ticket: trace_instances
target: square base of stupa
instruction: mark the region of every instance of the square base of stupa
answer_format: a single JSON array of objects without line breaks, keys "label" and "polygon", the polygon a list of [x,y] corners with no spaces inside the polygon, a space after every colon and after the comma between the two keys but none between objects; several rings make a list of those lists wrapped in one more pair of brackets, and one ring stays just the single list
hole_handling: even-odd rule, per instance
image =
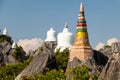
[{"label": "square base of stupa", "polygon": [[90,57],[88,56],[92,55],[92,50],[90,46],[76,46],[74,45],[71,50],[70,53],[69,59],[72,60],[73,60],[74,56],[75,57],[82,61],[85,61],[87,57]]}]

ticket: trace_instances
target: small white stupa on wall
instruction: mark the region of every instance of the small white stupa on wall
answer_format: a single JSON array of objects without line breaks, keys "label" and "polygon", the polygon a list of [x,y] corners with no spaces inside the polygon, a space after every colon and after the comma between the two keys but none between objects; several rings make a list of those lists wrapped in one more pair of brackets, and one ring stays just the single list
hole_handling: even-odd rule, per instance
[{"label": "small white stupa on wall", "polygon": [[49,28],[51,29],[47,32],[47,39],[46,37],[45,41],[56,41],[56,32],[53,28]]},{"label": "small white stupa on wall", "polygon": [[15,49],[17,46],[15,40],[12,45],[12,49]]},{"label": "small white stupa on wall", "polygon": [[73,42],[73,38],[74,40],[73,35],[72,33],[68,31],[68,26],[66,22],[65,24],[65,28],[64,26],[63,32],[59,33],[57,36],[57,41],[58,39],[56,50],[55,48],[55,52],[57,49],[61,49],[59,50],[62,51],[67,48],[70,50],[72,46]]},{"label": "small white stupa on wall", "polygon": [[8,35],[8,33],[6,27],[5,27],[3,31],[3,35]]}]

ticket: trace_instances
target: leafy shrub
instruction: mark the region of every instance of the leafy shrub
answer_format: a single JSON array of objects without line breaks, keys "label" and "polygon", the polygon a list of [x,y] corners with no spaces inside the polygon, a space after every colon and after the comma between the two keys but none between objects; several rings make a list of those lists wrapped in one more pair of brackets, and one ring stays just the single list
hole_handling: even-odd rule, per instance
[{"label": "leafy shrub", "polygon": [[89,75],[89,71],[90,71],[89,67],[88,67],[84,65],[80,67],[78,65],[76,68],[72,68],[67,71],[66,74],[68,79],[71,80],[97,80],[98,79],[98,75],[100,74],[96,73],[95,75]]},{"label": "leafy shrub", "polygon": [[34,75],[29,77],[30,76],[23,76],[23,80],[66,80],[66,75],[68,76],[69,74],[69,78],[67,78],[67,80],[97,80],[98,79],[98,75],[100,74],[90,75],[89,76],[89,71],[90,69],[86,66],[82,65],[84,66],[69,69],[69,71],[65,74],[64,70],[60,69],[58,71],[55,69],[52,70],[47,72],[44,74],[41,73],[37,74]]},{"label": "leafy shrub", "polygon": [[63,52],[62,51],[61,53],[59,48],[55,53],[56,60],[58,69],[63,69],[65,71],[67,66],[69,54],[69,50],[68,49],[64,49]]},{"label": "leafy shrub", "polygon": [[104,49],[109,48],[110,48],[112,47],[108,45],[104,45]]},{"label": "leafy shrub", "polygon": [[15,64],[11,64],[4,66],[6,67],[1,67],[0,70],[0,80],[14,80],[15,77],[28,65],[32,59],[32,57],[31,57],[23,63],[21,62],[19,62]]},{"label": "leafy shrub", "polygon": [[23,80],[67,80],[65,79],[66,77],[63,70],[61,68],[58,72],[56,69],[52,69],[54,70],[49,71],[44,74],[38,73],[40,74],[35,74],[35,75],[30,77],[26,76],[23,76]]},{"label": "leafy shrub", "polygon": [[[12,53],[12,56],[19,62],[23,62],[25,59],[23,59],[23,56],[25,56],[25,54],[22,47],[21,46],[18,46],[15,49],[14,53]],[[24,55],[23,55],[24,54]],[[26,56],[27,57],[27,56]],[[26,59],[27,59],[27,58]]]},{"label": "leafy shrub", "polygon": [[11,37],[4,35],[0,35],[0,43],[6,41],[10,42],[12,45],[12,42]]}]

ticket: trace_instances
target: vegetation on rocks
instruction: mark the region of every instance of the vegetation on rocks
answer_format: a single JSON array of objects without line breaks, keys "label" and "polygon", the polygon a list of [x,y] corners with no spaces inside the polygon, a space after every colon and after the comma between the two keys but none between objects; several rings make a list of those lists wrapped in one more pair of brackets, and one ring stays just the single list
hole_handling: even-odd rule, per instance
[{"label": "vegetation on rocks", "polygon": [[59,48],[55,53],[56,60],[57,64],[57,68],[59,69],[63,69],[65,71],[67,66],[69,54],[69,50],[68,49],[64,49],[64,51],[62,53]]},{"label": "vegetation on rocks", "polygon": [[29,64],[32,59],[32,57],[29,58],[29,59],[23,62],[19,62],[15,64],[10,64],[3,67],[0,67],[0,80],[14,80],[17,75],[28,65],[29,65]]},{"label": "vegetation on rocks", "polygon": [[[46,72],[44,73],[35,74],[31,76],[28,76],[26,75],[21,78],[24,80],[66,80],[66,76],[72,73],[74,74],[73,78],[71,75],[71,80],[97,80],[98,76],[99,75],[93,75],[95,76],[89,75],[89,68],[86,66],[78,67],[70,69],[66,74],[66,69],[68,61],[69,51],[70,50],[66,49],[62,52],[59,51],[59,50],[55,52],[56,61],[57,63],[57,68],[55,69],[51,69],[53,70],[46,69]],[[10,64],[0,68],[0,80],[14,80],[17,75],[28,65],[29,65],[29,64],[32,59],[32,57],[28,58],[30,59],[21,62],[21,61],[15,64]],[[18,53],[19,51],[20,47],[19,49],[18,47]]]},{"label": "vegetation on rocks", "polygon": [[23,80],[66,80],[65,77],[66,79],[64,71],[62,69],[58,70],[54,69],[50,71],[48,71],[44,74],[39,73],[41,74],[35,74],[35,75],[30,77],[26,76],[23,76]]},{"label": "vegetation on rocks", "polygon": [[108,45],[104,45],[104,49],[109,48],[110,48],[112,47]]},{"label": "vegetation on rocks", "polygon": [[[99,75],[99,72],[94,75],[90,75],[89,72],[90,71],[89,67],[88,67],[84,65],[80,67],[78,65],[76,68],[72,68],[67,71],[66,73],[68,76],[70,80],[97,80]],[[72,74],[72,75],[71,76],[71,74]]]},{"label": "vegetation on rocks", "polygon": [[71,76],[71,80],[97,80],[98,76],[98,74],[94,75],[89,75],[89,70],[90,70],[87,66],[83,66],[69,69],[70,70],[66,72],[67,63],[68,63],[69,50],[67,49],[66,49],[62,52],[60,52],[59,48],[58,51],[55,52],[55,55],[57,64],[57,68],[56,69],[52,69],[52,70],[47,69],[46,73],[42,74],[43,73],[35,74],[34,75],[29,77],[30,76],[25,75],[24,77],[23,75],[23,80],[66,80],[66,76],[68,75],[68,76],[72,73],[75,75]]},{"label": "vegetation on rocks", "polygon": [[15,49],[13,54],[11,55],[19,62],[23,62],[24,61],[21,55],[22,52],[23,54],[22,50],[23,52],[23,48],[21,46],[17,46]]},{"label": "vegetation on rocks", "polygon": [[0,43],[6,41],[10,42],[11,43],[12,43],[11,38],[11,37],[4,35],[0,35]]}]

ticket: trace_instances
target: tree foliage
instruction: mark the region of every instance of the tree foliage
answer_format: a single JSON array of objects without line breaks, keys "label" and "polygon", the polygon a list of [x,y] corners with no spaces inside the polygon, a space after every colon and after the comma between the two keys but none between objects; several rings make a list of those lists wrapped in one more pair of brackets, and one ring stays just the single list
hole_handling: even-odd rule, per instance
[{"label": "tree foliage", "polygon": [[18,45],[15,49],[14,53],[12,55],[17,61],[22,62],[23,62],[23,60],[21,56],[22,51],[21,53],[22,49],[23,50],[21,46],[18,47]]},{"label": "tree foliage", "polygon": [[15,77],[28,65],[32,59],[32,57],[29,58],[29,59],[22,63],[23,62],[19,62],[15,64],[10,64],[3,67],[0,67],[0,80],[14,80]]},{"label": "tree foliage", "polygon": [[12,45],[12,42],[11,37],[4,35],[0,35],[0,43],[6,41],[10,42]]},{"label": "tree foliage", "polygon": [[63,69],[65,71],[67,66],[69,54],[69,50],[67,49],[65,49],[61,52],[59,48],[55,53],[56,60],[58,69]]},{"label": "tree foliage", "polygon": [[97,80],[98,78],[99,73],[97,73],[94,75],[90,75],[89,72],[90,71],[89,67],[88,67],[84,65],[80,67],[78,66],[74,68],[69,69],[67,73],[66,73],[68,80]]},{"label": "tree foliage", "polygon": [[110,48],[112,47],[108,45],[104,45],[104,49],[109,48]]},{"label": "tree foliage", "polygon": [[44,74],[38,73],[40,74],[35,74],[35,75],[30,77],[26,76],[23,76],[23,80],[67,80],[65,79],[66,77],[64,71],[61,69],[57,71],[58,70],[54,69],[50,71],[49,71]]}]

